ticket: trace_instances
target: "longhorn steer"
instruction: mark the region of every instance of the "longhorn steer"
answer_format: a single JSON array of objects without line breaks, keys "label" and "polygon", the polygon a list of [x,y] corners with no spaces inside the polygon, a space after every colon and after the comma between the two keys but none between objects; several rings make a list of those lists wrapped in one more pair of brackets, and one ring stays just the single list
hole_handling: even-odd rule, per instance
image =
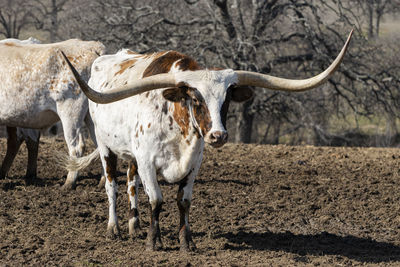
[{"label": "longhorn steer", "polygon": [[189,250],[193,244],[189,227],[189,209],[191,204],[193,184],[201,164],[205,142],[218,148],[227,142],[227,134],[225,127],[226,115],[230,101],[244,101],[250,98],[253,93],[249,88],[242,86],[256,86],[275,90],[298,91],[308,90],[325,82],[333,73],[339,65],[346,51],[351,35],[350,34],[345,46],[330,67],[322,73],[312,78],[304,80],[289,80],[256,73],[228,69],[216,71],[201,69],[195,61],[189,57],[173,51],[143,55],[127,50],[121,51],[114,55],[102,56],[95,61],[92,67],[92,74],[88,86],[79,76],[70,63],[69,64],[82,89],[89,98],[89,108],[95,127],[98,149],[88,156],[86,163],[70,160],[77,170],[86,166],[99,154],[107,180],[105,186],[109,202],[108,235],[119,235],[119,231],[116,212],[116,165],[118,157],[133,162],[128,173],[128,192],[130,203],[129,231],[132,235],[138,222],[137,201],[137,184],[139,176],[151,203],[151,221],[147,237],[147,249],[154,250],[161,241],[159,219],[163,199],[156,175],[161,174],[168,183],[179,182],[177,202],[180,214],[179,237],[181,250]]},{"label": "longhorn steer", "polygon": [[[91,120],[88,116],[88,105],[87,98],[82,92],[60,56],[59,51],[64,51],[77,67],[84,80],[89,78],[90,68],[94,60],[104,53],[105,48],[101,43],[83,41],[75,39],[53,44],[38,44],[26,41],[21,41],[13,39],[0,42],[0,100],[2,104],[0,108],[0,125],[6,125],[8,130],[8,145],[7,154],[1,170],[1,177],[5,176],[15,156],[21,141],[17,134],[16,127],[40,129],[49,127],[59,120],[62,122],[64,134],[70,156],[81,157],[83,152],[83,145],[82,126],[85,119],[89,127],[93,129]],[[28,162],[27,179],[31,178],[36,175],[36,166],[37,148],[39,136],[37,130],[20,130],[25,138],[30,133],[34,137],[31,143],[27,142],[29,151],[34,152]],[[63,188],[70,188],[75,186],[77,172],[69,172]]]}]

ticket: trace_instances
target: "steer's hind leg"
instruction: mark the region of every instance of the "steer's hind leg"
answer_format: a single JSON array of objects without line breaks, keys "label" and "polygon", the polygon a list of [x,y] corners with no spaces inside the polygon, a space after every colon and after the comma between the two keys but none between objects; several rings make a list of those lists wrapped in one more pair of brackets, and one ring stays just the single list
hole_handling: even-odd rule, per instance
[{"label": "steer's hind leg", "polygon": [[[67,145],[70,157],[80,157],[83,155],[84,145],[84,140],[83,135],[81,132],[81,127],[73,126],[70,124],[62,122],[63,124],[64,135]],[[62,188],[64,190],[75,189],[76,185],[76,181],[78,176],[78,171],[68,171],[67,178]]]},{"label": "steer's hind leg", "polygon": [[22,140],[17,137],[17,128],[15,127],[7,127],[7,135],[8,133],[7,142],[7,149],[5,157],[4,157],[0,171],[0,179],[4,179],[6,176],[10,168],[22,142]]},{"label": "steer's hind leg", "polygon": [[120,237],[120,233],[118,224],[118,220],[116,212],[117,197],[117,193],[118,187],[116,182],[117,164],[117,157],[112,151],[108,150],[106,154],[101,153],[101,159],[106,179],[105,187],[108,198],[109,206],[109,217],[107,229],[107,236],[112,239],[116,237]]},{"label": "steer's hind leg", "polygon": [[196,248],[192,238],[189,223],[189,211],[191,203],[192,197],[192,192],[194,181],[197,171],[192,170],[179,184],[179,187],[177,195],[177,204],[179,209],[180,217],[179,231],[180,251],[186,251],[195,250]]},{"label": "steer's hind leg", "polygon": [[[87,112],[88,108],[87,99],[81,94],[77,99],[69,101],[64,101],[57,104],[57,112],[60,118],[62,125],[65,139],[68,149],[70,157],[82,157],[84,150],[84,140],[83,136],[82,131],[83,122]],[[65,182],[62,188],[64,190],[74,189],[76,186],[76,181],[78,176],[78,172],[74,171],[69,171]]]},{"label": "steer's hind leg", "polygon": [[138,234],[140,230],[139,218],[138,207],[138,190],[140,179],[137,171],[137,167],[134,162],[130,162],[127,173],[127,190],[129,201],[129,224],[128,222],[129,228],[129,235],[132,237]]}]

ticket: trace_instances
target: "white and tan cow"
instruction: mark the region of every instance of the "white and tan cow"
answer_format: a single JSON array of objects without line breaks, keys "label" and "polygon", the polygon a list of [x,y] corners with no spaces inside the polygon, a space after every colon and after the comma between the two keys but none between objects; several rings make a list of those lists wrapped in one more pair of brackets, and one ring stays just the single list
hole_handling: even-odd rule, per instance
[{"label": "white and tan cow", "polygon": [[[0,100],[2,104],[0,108],[0,125],[7,125],[8,141],[7,153],[1,171],[1,178],[5,176],[14,158],[22,139],[27,139],[28,151],[32,152],[28,159],[27,183],[36,175],[36,169],[37,147],[40,133],[34,129],[41,129],[49,127],[59,120],[62,122],[63,129],[70,156],[82,157],[84,147],[82,131],[83,122],[86,121],[89,127],[93,129],[92,123],[88,113],[88,104],[87,97],[83,94],[59,53],[60,50],[64,51],[72,62],[76,65],[79,72],[85,80],[89,79],[91,65],[95,59],[104,53],[105,48],[100,42],[92,42],[73,39],[67,41],[51,44],[38,44],[33,40],[20,41],[15,39],[8,39],[0,42]],[[77,172],[69,172],[63,188],[71,188],[75,186],[77,176]],[[22,127],[17,130],[16,127]]]},{"label": "white and tan cow", "polygon": [[[36,178],[37,163],[38,147],[39,145],[40,131],[36,129],[19,128],[11,127],[7,127],[6,131],[7,135],[7,149],[6,154],[3,160],[0,171],[0,179],[4,179],[6,176],[13,162],[21,144],[25,141],[28,152],[28,159],[26,175],[26,181],[30,183],[35,176]],[[40,44],[40,41],[32,37],[31,37],[26,40],[20,40],[12,38],[1,40],[0,44],[9,44],[13,43],[17,45],[32,44]]]},{"label": "white and tan cow", "polygon": [[151,203],[151,221],[147,237],[147,249],[154,250],[161,242],[159,216],[163,199],[157,180],[158,173],[169,183],[179,183],[177,202],[180,214],[179,237],[181,250],[188,250],[194,247],[189,227],[189,209],[191,204],[193,183],[201,165],[205,143],[218,148],[227,142],[227,133],[225,127],[226,115],[230,101],[245,101],[254,94],[248,86],[262,87],[275,90],[296,91],[308,90],[324,83],[338,67],[349,44],[351,34],[341,52],[327,70],[312,78],[304,80],[290,80],[257,73],[227,69],[217,71],[200,68],[193,59],[185,55],[172,51],[144,55],[125,50],[121,51],[116,54],[99,57],[92,66],[92,74],[88,85],[70,65],[82,89],[89,98],[89,108],[95,127],[98,149],[88,156],[77,161],[70,158],[70,169],[77,170],[86,166],[99,155],[107,178],[105,186],[109,202],[108,234],[112,236],[119,235],[119,231],[116,212],[116,169],[117,157],[133,162],[128,173],[128,192],[130,203],[129,231],[132,235],[138,222],[137,201],[137,184],[139,176]]}]

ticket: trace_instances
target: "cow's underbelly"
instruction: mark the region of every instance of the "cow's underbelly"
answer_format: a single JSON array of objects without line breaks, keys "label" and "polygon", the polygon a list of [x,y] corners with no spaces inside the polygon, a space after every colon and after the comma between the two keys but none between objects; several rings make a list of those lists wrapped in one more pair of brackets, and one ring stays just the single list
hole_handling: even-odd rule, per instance
[{"label": "cow's underbelly", "polygon": [[14,127],[20,127],[27,128],[40,129],[49,127],[60,120],[57,114],[51,110],[42,110],[44,111],[30,112],[12,112],[5,114],[0,114],[0,125],[4,125]]}]

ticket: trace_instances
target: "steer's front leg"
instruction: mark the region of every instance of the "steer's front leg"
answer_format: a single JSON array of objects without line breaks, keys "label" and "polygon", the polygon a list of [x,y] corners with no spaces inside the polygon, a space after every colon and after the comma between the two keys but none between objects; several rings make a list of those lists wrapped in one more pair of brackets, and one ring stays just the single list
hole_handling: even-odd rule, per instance
[{"label": "steer's front leg", "polygon": [[139,162],[138,160],[138,169],[141,180],[145,191],[149,198],[151,219],[150,220],[150,226],[148,231],[146,245],[146,249],[150,251],[158,250],[158,249],[163,247],[161,239],[161,233],[159,223],[159,217],[161,210],[163,201],[162,196],[161,190],[158,184],[157,179],[156,172],[154,166],[145,161]]},{"label": "steer's front leg", "polygon": [[180,215],[179,236],[180,246],[180,250],[185,252],[197,249],[196,248],[192,238],[189,223],[189,211],[191,203],[192,197],[192,192],[195,175],[198,172],[193,170],[180,182],[178,191],[177,196],[177,203],[179,210]]},{"label": "steer's front leg", "polygon": [[163,245],[161,239],[161,233],[159,223],[159,215],[161,211],[162,205],[162,201],[158,201],[150,202],[150,204],[151,220],[150,225],[148,232],[146,245],[146,249],[150,251],[158,250],[159,249],[163,247]]}]

